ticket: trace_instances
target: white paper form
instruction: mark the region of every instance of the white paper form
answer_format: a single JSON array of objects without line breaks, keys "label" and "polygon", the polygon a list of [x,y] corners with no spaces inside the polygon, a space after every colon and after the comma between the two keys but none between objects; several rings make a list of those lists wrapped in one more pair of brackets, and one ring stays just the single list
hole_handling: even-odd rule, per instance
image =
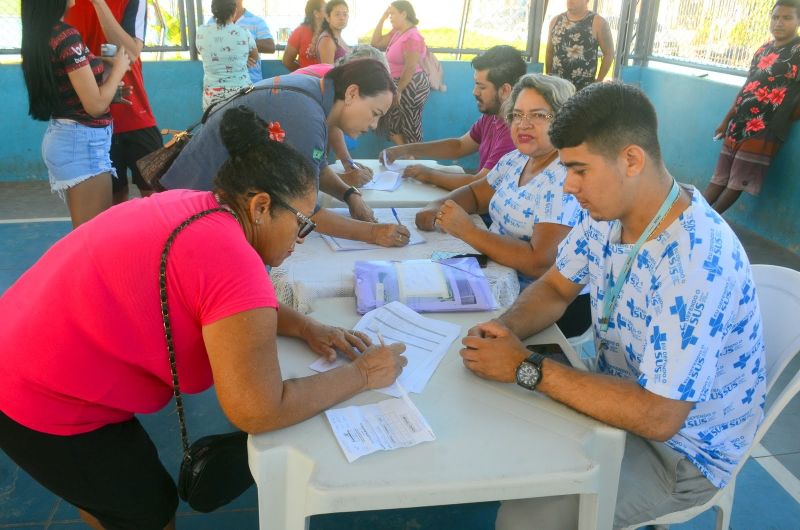
[{"label": "white paper form", "polygon": [[[385,248],[379,245],[321,234],[323,238],[333,251],[371,250]],[[426,240],[416,227],[413,216],[409,219],[405,219],[401,214],[401,220],[410,233],[409,245],[423,244]],[[374,208],[373,213],[379,223],[386,224],[396,224],[397,221],[392,213],[390,208]],[[341,215],[349,216],[349,211],[344,208],[335,208],[330,210]],[[403,212],[404,209],[398,209],[397,212]]]},{"label": "white paper form", "polygon": [[431,427],[414,404],[408,399],[389,399],[375,404],[332,409],[325,412],[335,436],[347,459],[351,463],[360,457],[381,450],[390,450],[411,446],[436,439]]},{"label": "white paper form", "polygon": [[[373,344],[379,344],[378,331],[382,334],[386,345],[401,342],[407,346],[404,354],[409,361],[398,379],[401,385],[410,392],[421,393],[453,342],[461,334],[461,326],[422,316],[400,302],[395,301],[366,313],[353,329],[366,333],[372,340]],[[349,362],[340,358],[331,363],[322,357],[309,366],[313,371],[324,372]],[[395,384],[377,391],[395,397],[402,397],[402,393]]]},{"label": "white paper form", "polygon": [[396,171],[387,170],[374,173],[371,181],[362,186],[362,190],[370,190],[387,191],[391,192],[397,190],[400,186],[402,182],[402,178],[401,173]]},{"label": "white paper form", "polygon": [[387,160],[385,151],[381,151],[380,163],[388,170],[396,172],[402,174],[403,170],[403,167],[395,161],[390,163]]}]

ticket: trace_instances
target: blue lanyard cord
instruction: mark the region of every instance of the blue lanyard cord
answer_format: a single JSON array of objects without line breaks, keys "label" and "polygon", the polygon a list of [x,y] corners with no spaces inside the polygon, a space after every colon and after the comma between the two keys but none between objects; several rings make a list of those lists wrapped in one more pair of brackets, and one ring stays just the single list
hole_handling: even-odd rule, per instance
[{"label": "blue lanyard cord", "polygon": [[[678,199],[680,188],[677,182],[673,180],[673,185],[668,195],[658,211],[629,252],[619,277],[614,285],[606,289],[603,302],[603,311],[600,320],[600,328],[602,332],[607,332],[609,325],[609,320],[614,309],[622,289],[627,280],[635,258],[643,244],[647,241]],[[609,284],[613,279],[613,272],[609,270]]]}]

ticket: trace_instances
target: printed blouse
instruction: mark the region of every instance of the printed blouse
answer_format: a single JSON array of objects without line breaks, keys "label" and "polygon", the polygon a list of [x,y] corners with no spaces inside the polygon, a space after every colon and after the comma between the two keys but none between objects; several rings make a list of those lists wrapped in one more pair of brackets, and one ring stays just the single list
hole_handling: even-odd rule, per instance
[{"label": "printed blouse", "polygon": [[780,140],[784,139],[790,127],[790,119],[800,93],[800,77],[797,72],[800,67],[800,37],[796,37],[791,41],[782,47],[776,47],[774,41],[764,44],[754,55],[747,79],[735,102],[734,115],[728,126],[726,137],[739,142],[768,129]]},{"label": "printed blouse", "polygon": [[585,17],[576,22],[570,20],[567,13],[563,13],[557,16],[555,24],[550,33],[550,42],[553,48],[552,66],[553,70],[552,74],[572,82],[577,91],[595,81],[598,61],[598,50],[599,42],[594,36],[592,30],[593,23],[596,13],[590,11]]}]

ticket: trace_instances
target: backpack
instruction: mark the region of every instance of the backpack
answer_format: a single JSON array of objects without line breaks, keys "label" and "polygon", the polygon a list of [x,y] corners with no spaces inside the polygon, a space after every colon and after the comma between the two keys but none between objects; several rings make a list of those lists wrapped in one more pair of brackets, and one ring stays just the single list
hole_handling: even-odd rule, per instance
[{"label": "backpack", "polygon": [[447,92],[447,87],[444,81],[444,74],[442,66],[437,57],[433,53],[428,50],[424,57],[420,61],[420,66],[427,75],[431,89],[443,92]]}]

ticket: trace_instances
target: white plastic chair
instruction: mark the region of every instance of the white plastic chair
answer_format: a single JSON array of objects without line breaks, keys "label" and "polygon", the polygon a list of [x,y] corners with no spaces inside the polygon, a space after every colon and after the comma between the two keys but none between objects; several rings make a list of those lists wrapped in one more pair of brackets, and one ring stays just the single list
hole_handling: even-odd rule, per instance
[{"label": "white plastic chair", "polygon": [[[766,354],[767,392],[769,392],[785,368],[800,350],[800,326],[797,321],[797,316],[800,312],[800,272],[779,266],[767,265],[753,265],[752,269],[761,311]],[[764,420],[757,431],[751,448],[742,458],[729,483],[705,504],[663,516],[651,521],[630,527],[628,530],[649,525],[663,525],[683,523],[712,507],[716,509],[716,530],[729,530],[735,487],[735,479],[756,444],[758,444],[785,407],[800,390],[800,372],[797,372],[773,402],[768,402]]]}]

